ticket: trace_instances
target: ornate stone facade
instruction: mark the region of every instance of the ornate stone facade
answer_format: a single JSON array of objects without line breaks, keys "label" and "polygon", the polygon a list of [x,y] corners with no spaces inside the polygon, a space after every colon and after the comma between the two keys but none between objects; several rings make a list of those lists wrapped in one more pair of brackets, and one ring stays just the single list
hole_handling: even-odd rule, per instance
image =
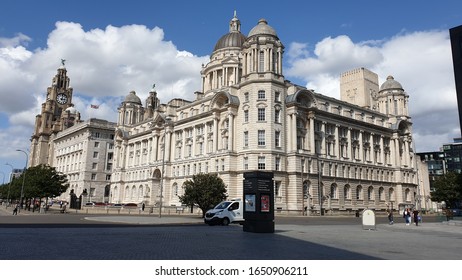
[{"label": "ornate stone facade", "polygon": [[367,208],[381,210],[391,207],[397,209],[399,204],[414,204],[418,188],[417,170],[412,135],[412,123],[408,111],[408,96],[401,85],[390,76],[379,88],[377,75],[364,68],[349,71],[341,75],[341,101],[284,80],[282,69],[284,47],[275,30],[263,19],[246,36],[240,32],[240,22],[235,15],[230,22],[229,32],[219,39],[207,64],[201,69],[202,89],[193,101],[175,99],[161,105],[153,88],[144,107],[136,92],[131,92],[120,105],[117,128],[115,134],[114,167],[111,182],[110,200],[115,203],[142,202],[154,206],[158,205],[162,195],[163,205],[180,205],[178,197],[183,193],[182,184],[196,173],[218,173],[227,186],[229,198],[242,197],[243,173],[254,170],[274,171],[276,210],[281,213],[301,214],[305,209],[309,213],[351,211]]}]

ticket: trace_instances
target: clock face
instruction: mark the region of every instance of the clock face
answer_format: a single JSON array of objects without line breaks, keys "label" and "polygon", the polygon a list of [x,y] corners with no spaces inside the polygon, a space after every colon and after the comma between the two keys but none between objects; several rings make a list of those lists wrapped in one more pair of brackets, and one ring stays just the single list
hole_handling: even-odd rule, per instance
[{"label": "clock face", "polygon": [[67,103],[67,96],[64,94],[58,94],[56,98],[56,100],[59,104],[63,104]]}]

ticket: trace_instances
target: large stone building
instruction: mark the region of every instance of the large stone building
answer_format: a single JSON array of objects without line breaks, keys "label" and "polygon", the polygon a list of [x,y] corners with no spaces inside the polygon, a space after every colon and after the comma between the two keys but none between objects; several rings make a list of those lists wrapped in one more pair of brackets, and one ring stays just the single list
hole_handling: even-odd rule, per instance
[{"label": "large stone building", "polygon": [[47,88],[46,101],[42,104],[41,113],[36,118],[34,133],[31,138],[31,145],[29,159],[29,166],[36,166],[42,164],[53,166],[60,172],[67,175],[70,187],[59,199],[69,201],[71,192],[78,196],[84,194],[87,201],[107,201],[109,197],[109,184],[112,171],[113,141],[116,124],[104,120],[92,119],[85,121],[80,120],[80,113],[73,107],[72,100],[73,90],[70,86],[70,81],[63,61],[52,81],[52,86]]},{"label": "large stone building", "polygon": [[133,202],[156,206],[162,197],[163,205],[178,205],[184,182],[199,173],[216,173],[225,181],[230,198],[242,197],[243,172],[261,170],[274,172],[275,194],[275,208],[278,212],[299,214],[307,209],[309,213],[351,211],[367,208],[381,210],[414,204],[419,191],[417,166],[412,135],[412,124],[408,109],[408,96],[401,85],[391,76],[379,87],[378,76],[367,69],[360,68],[341,74],[341,101],[285,80],[282,71],[284,47],[275,30],[263,19],[246,35],[241,32],[241,22],[235,16],[230,21],[229,32],[218,40],[207,64],[201,70],[202,86],[194,101],[174,99],[165,104],[161,104],[154,89],[149,93],[145,106],[135,92],[130,92],[120,106],[114,145],[114,162],[110,196],[112,202],[126,203]]}]

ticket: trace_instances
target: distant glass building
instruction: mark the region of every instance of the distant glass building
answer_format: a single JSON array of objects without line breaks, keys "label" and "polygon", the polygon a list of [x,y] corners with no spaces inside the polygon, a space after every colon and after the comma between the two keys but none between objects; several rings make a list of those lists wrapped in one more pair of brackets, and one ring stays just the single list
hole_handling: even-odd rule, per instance
[{"label": "distant glass building", "polygon": [[447,172],[454,172],[460,174],[462,169],[462,138],[456,138],[455,140],[454,138],[454,143],[448,144],[443,145],[443,149],[444,157],[447,168]]},{"label": "distant glass building", "polygon": [[425,162],[427,164],[428,168],[429,179],[430,185],[430,190],[433,190],[433,184],[437,177],[445,174],[446,170],[445,153],[441,151],[437,152],[432,152],[418,153],[417,155],[420,157],[421,161]]}]

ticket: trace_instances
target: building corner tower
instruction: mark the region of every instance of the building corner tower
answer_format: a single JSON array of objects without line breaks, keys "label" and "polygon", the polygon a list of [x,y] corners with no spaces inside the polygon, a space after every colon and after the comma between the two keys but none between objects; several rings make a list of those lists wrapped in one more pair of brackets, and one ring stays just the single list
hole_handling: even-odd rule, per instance
[{"label": "building corner tower", "polygon": [[64,64],[64,60],[62,60],[62,64],[57,70],[57,74],[53,77],[51,86],[47,88],[46,99],[41,108],[41,113],[36,116],[34,130],[31,139],[29,166],[36,166],[42,164],[46,164],[51,165],[53,158],[53,147],[52,143],[54,135],[77,122],[80,121],[80,115],[75,109],[73,110],[72,98],[73,90],[70,86],[70,80],[67,75],[67,71]]}]

